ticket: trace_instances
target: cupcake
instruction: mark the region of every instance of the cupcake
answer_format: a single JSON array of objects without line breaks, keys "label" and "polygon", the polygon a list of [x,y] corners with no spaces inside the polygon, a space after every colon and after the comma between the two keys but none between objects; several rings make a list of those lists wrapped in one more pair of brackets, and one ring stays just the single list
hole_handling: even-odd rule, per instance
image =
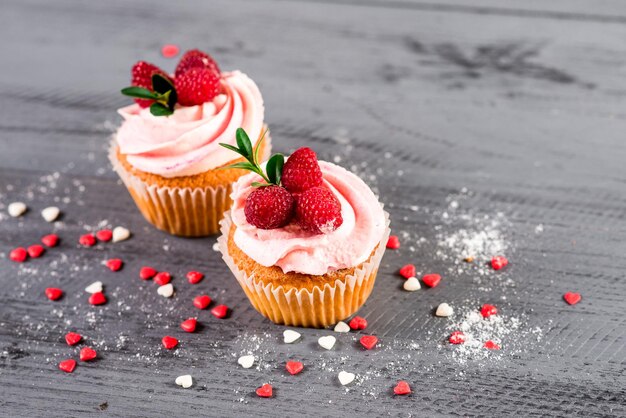
[{"label": "cupcake", "polygon": [[184,54],[172,76],[152,64],[142,61],[132,67],[132,86],[124,89],[122,93],[135,99],[135,104],[119,109],[123,122],[115,134],[109,152],[110,160],[145,218],[156,227],[171,234],[190,237],[216,234],[219,230],[219,221],[232,202],[230,198],[232,183],[247,171],[232,166],[243,160],[219,144],[237,145],[236,131],[241,126],[252,136],[259,160],[264,161],[270,152],[271,144],[264,121],[264,108],[262,96],[254,81],[240,71],[222,72],[209,55],[197,50],[191,50]]},{"label": "cupcake", "polygon": [[[218,241],[223,258],[256,310],[275,323],[303,327],[326,327],[350,316],[362,306],[371,293],[389,234],[389,218],[382,205],[368,186],[356,175],[332,163],[317,160],[315,152],[308,148],[297,149],[286,161],[280,154],[272,156],[266,164],[256,165],[241,147],[235,150],[249,161],[238,165],[253,172],[241,177],[234,185],[231,196],[234,203],[221,222],[221,235]],[[243,144],[249,149],[251,144]]]}]

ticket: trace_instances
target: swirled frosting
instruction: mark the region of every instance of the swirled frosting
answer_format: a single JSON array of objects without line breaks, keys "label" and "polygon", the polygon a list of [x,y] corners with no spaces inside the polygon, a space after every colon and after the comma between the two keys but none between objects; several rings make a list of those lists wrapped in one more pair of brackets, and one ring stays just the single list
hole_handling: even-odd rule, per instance
[{"label": "swirled frosting", "polygon": [[252,141],[257,141],[263,128],[264,112],[263,99],[257,86],[249,77],[238,71],[222,73],[223,92],[210,101],[198,106],[178,107],[170,117],[156,117],[151,114],[149,108],[142,109],[136,104],[117,110],[124,120],[118,131],[116,138],[121,152],[132,166],[142,171],[168,177],[174,177],[198,174],[224,165],[234,159],[232,152],[219,145],[219,143],[236,144],[235,133],[237,128],[242,127],[248,134]]},{"label": "swirled frosting", "polygon": [[322,275],[340,269],[354,267],[367,260],[374,249],[380,242],[386,229],[384,212],[377,198],[368,186],[357,176],[339,166],[320,160],[319,164],[323,175],[324,185],[330,189],[340,201],[343,224],[333,232],[326,234],[315,234],[304,231],[293,223],[282,228],[267,230],[259,229],[247,222],[244,211],[246,197],[253,191],[252,182],[260,181],[260,177],[253,173],[243,176],[234,184],[231,196],[234,202],[231,213],[233,222],[236,227],[234,234],[234,242],[244,253],[263,266],[279,266],[285,273],[292,272],[315,275]]}]

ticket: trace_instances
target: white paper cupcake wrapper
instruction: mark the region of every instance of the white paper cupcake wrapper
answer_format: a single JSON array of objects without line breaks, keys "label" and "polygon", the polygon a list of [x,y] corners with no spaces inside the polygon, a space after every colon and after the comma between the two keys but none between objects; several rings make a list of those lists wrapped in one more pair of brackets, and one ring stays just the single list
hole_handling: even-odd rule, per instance
[{"label": "white paper cupcake wrapper", "polygon": [[[117,158],[117,143],[113,138],[109,150],[109,159],[128,190],[145,219],[156,227],[171,234],[180,236],[195,237],[213,235],[219,233],[219,222],[222,216],[230,207],[232,203],[230,196],[232,189],[232,183],[216,186],[209,186],[200,188],[160,186],[146,183],[138,177],[127,171]],[[267,159],[271,152],[271,138],[268,133],[265,137],[266,145],[263,160]]]},{"label": "white paper cupcake wrapper", "polygon": [[354,273],[341,280],[325,284],[323,288],[315,287],[311,291],[305,288],[301,289],[292,288],[287,291],[281,286],[275,287],[270,283],[264,284],[262,278],[249,275],[244,271],[239,269],[228,251],[228,239],[232,221],[229,210],[220,222],[222,235],[218,239],[218,244],[224,260],[257,311],[267,318],[276,323],[291,326],[314,327],[318,328],[330,326],[348,317],[357,311],[363,304],[371,293],[379,266],[386,248],[386,244],[390,233],[390,222],[388,213],[384,211],[386,228],[381,240],[373,254],[366,262],[362,263],[355,269]]}]

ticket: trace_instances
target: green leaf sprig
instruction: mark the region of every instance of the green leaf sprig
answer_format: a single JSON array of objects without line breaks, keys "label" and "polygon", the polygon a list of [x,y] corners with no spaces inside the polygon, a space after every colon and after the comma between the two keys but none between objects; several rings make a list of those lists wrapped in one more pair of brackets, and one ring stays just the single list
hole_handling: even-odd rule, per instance
[{"label": "green leaf sprig", "polygon": [[247,160],[230,165],[225,168],[235,168],[248,170],[256,173],[264,179],[265,183],[257,182],[252,183],[252,187],[262,187],[274,185],[280,185],[281,178],[284,164],[284,156],[281,154],[275,154],[266,162],[266,172],[264,173],[259,164],[258,157],[260,146],[264,139],[268,130],[264,131],[261,137],[254,148],[247,134],[244,129],[238,128],[236,132],[236,147],[229,144],[220,143],[220,145],[243,156]]},{"label": "green leaf sprig", "polygon": [[167,78],[159,74],[152,74],[152,90],[135,86],[127,87],[121,90],[121,94],[136,98],[152,100],[156,101],[150,106],[150,113],[155,116],[167,116],[172,115],[178,98],[177,93],[171,81]]}]

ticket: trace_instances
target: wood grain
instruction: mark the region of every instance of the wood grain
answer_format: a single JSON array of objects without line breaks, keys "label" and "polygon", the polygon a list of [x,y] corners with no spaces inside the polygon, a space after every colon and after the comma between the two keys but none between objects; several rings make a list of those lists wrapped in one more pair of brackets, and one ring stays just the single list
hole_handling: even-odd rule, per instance
[{"label": "wood grain", "polygon": [[[31,209],[23,219],[0,218],[0,416],[287,416],[308,415],[335,416],[626,416],[626,285],[625,129],[626,7],[618,1],[499,2],[343,1],[338,3],[309,1],[124,2],[4,1],[0,14],[2,76],[0,87],[0,205],[23,199]],[[328,331],[302,330],[303,342],[289,346],[281,342],[282,327],[271,325],[254,311],[212,247],[215,238],[187,240],[170,237],[147,226],[105,160],[109,137],[119,121],[114,110],[126,102],[117,91],[128,82],[128,69],[135,60],[146,59],[171,70],[175,64],[158,56],[164,42],[209,50],[225,69],[241,68],[260,85],[266,104],[266,115],[277,151],[288,152],[304,144],[314,147],[322,157],[354,170],[376,189],[392,216],[392,228],[404,238],[402,250],[386,253],[374,292],[360,313],[369,319],[368,332],[381,337],[381,348],[371,352],[360,351],[355,334],[341,336],[334,352],[320,350],[315,341]],[[461,307],[497,302],[504,315],[521,318],[524,331],[540,327],[540,342],[521,332],[504,341],[502,351],[489,360],[458,363],[445,341],[447,324],[431,314],[442,301]],[[506,271],[480,280],[473,268],[458,272],[454,257],[442,258],[437,243],[445,235],[467,227],[466,218],[498,217],[512,263]],[[61,246],[20,267],[6,258],[12,247],[33,243],[52,229],[37,213],[51,203],[62,207]],[[69,329],[82,333],[101,355],[95,363],[79,365],[71,376],[57,370],[57,362],[77,353],[62,341]],[[101,223],[127,226],[134,232],[131,240],[86,250],[75,245],[79,235]],[[396,269],[411,261],[422,271],[441,271],[445,278],[439,287],[410,294],[401,291]],[[136,278],[142,264],[173,272],[176,297],[169,301],[158,296],[152,285]],[[193,308],[190,300],[201,291],[234,308],[231,318],[221,322]],[[83,288],[95,280],[103,280],[111,302],[101,309],[88,306]],[[177,324],[195,314],[203,326],[196,335],[182,335]],[[342,389],[335,376],[342,368],[358,374],[358,385]],[[173,353],[160,349],[160,338],[167,333],[181,337],[181,348]],[[237,356],[250,352],[261,359],[258,367],[246,371],[236,365]],[[57,304],[44,300],[43,289],[58,283],[67,293]],[[392,387],[399,378],[410,382],[415,392],[406,398],[393,397]],[[306,369],[299,377],[285,374],[284,362],[292,358],[302,360]],[[253,389],[268,381],[275,386],[275,399],[257,399]],[[208,278],[195,287],[185,283],[184,274],[192,268],[205,272]],[[126,262],[120,274],[107,271],[100,262],[118,255]],[[176,375],[192,373],[195,385],[186,391],[173,384]],[[572,308],[561,301],[563,292],[580,291],[584,300]]]}]

